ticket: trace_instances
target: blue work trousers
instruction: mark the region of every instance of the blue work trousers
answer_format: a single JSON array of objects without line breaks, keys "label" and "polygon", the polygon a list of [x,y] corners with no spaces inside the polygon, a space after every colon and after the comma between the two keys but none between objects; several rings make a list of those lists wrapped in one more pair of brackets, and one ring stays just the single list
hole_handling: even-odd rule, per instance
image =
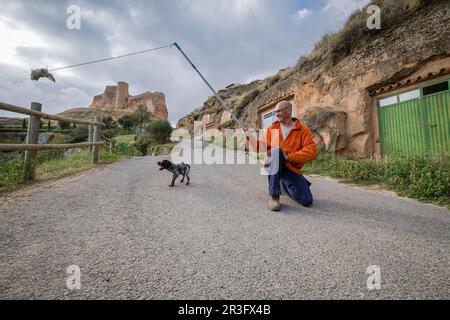
[{"label": "blue work trousers", "polygon": [[273,196],[279,196],[281,193],[281,186],[286,194],[295,201],[306,207],[310,206],[314,202],[310,188],[311,183],[303,176],[295,173],[291,171],[284,165],[285,161],[285,157],[281,149],[277,148],[272,148],[270,159],[267,165],[269,173],[268,177],[269,187],[269,194]]}]

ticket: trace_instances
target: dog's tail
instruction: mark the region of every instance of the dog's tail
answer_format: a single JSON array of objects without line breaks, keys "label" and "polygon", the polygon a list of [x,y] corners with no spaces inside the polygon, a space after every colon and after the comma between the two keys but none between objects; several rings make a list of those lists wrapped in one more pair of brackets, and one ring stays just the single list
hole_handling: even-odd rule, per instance
[{"label": "dog's tail", "polygon": [[184,162],[181,163],[187,167],[186,173],[189,174],[190,172],[190,165],[189,164],[185,164]]}]

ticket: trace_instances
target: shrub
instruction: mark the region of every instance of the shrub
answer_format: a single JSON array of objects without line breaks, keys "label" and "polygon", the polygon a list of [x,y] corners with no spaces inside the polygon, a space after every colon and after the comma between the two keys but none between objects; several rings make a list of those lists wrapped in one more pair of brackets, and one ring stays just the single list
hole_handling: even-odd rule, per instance
[{"label": "shrub", "polygon": [[155,140],[148,132],[144,132],[144,133],[138,135],[136,141],[135,140],[135,145],[140,154],[144,156],[147,155],[149,146],[156,144],[158,143]]},{"label": "shrub", "polygon": [[137,149],[134,143],[129,144],[125,143],[118,143],[115,147],[115,153],[122,156],[138,156],[139,154]]},{"label": "shrub", "polygon": [[278,75],[274,75],[276,76],[271,76],[273,77],[269,78],[268,86],[270,87],[274,85],[279,81],[281,77]]},{"label": "shrub", "polygon": [[58,125],[60,128],[61,129],[69,129],[71,125],[70,122],[62,121],[63,120],[58,120]]},{"label": "shrub", "polygon": [[319,153],[317,160],[305,165],[304,170],[308,173],[312,173],[325,174],[351,182],[355,182],[365,184],[379,184],[402,195],[425,201],[431,201],[440,204],[450,206],[450,156],[434,157],[414,156],[416,157],[386,157],[381,160],[361,159],[353,157],[339,157],[331,153]]},{"label": "shrub", "polygon": [[140,132],[142,132],[143,126],[144,124],[149,122],[150,121],[152,117],[152,113],[148,111],[146,107],[144,105],[140,104],[137,108],[132,115],[133,123],[134,123],[139,126],[140,130]]},{"label": "shrub", "polygon": [[[43,150],[38,152],[37,155],[37,163],[40,164],[50,160],[63,159],[65,150],[61,149],[50,149],[48,150]],[[66,141],[62,135],[57,134],[53,139],[50,144],[62,144],[66,142]]]},{"label": "shrub", "polygon": [[116,128],[117,126],[117,122],[111,117],[113,116],[108,116],[104,118],[103,117],[102,121],[104,125],[103,127],[105,130],[112,129]]},{"label": "shrub", "polygon": [[260,91],[257,89],[253,89],[244,95],[239,101],[237,107],[236,105],[235,113],[237,118],[239,118],[244,107],[246,106],[259,95]]},{"label": "shrub", "polygon": [[124,115],[124,116],[119,119],[118,118],[118,123],[125,129],[127,133],[129,133],[131,128],[134,126],[134,119],[132,115]]},{"label": "shrub", "polygon": [[158,120],[153,122],[148,126],[146,130],[154,140],[161,144],[167,143],[173,130],[169,122],[167,121],[162,120]]},{"label": "shrub", "polygon": [[221,124],[220,128],[226,129],[230,129],[237,128],[238,126],[234,120],[232,119],[230,120],[229,120]]},{"label": "shrub", "polygon": [[[412,12],[421,6],[431,4],[433,1],[415,0],[404,0],[400,1],[394,0],[373,0],[363,8],[359,9],[352,13],[341,30],[332,34],[325,34],[315,46],[311,54],[308,56],[308,60],[317,59],[324,59],[325,64],[335,64],[351,53],[354,46],[364,38],[378,32],[384,32],[394,26],[407,20]],[[369,30],[366,25],[368,16],[367,9],[369,5],[376,5],[380,7],[382,16],[381,23],[381,30]],[[300,66],[300,61],[297,65]]]},{"label": "shrub", "polygon": [[102,130],[102,136],[103,136],[110,139],[119,135],[121,135],[122,131],[118,128],[112,128],[110,129]]},{"label": "shrub", "polygon": [[23,182],[23,162],[21,161],[12,161],[10,162],[0,162],[0,188],[3,188],[12,185],[18,184]]},{"label": "shrub", "polygon": [[411,167],[411,170],[409,174],[409,187],[406,193],[408,196],[422,200],[426,200],[433,199],[440,203],[444,203],[450,199],[450,162],[448,158],[429,158],[427,159],[421,158],[413,160]]},{"label": "shrub", "polygon": [[73,129],[70,134],[71,138],[69,142],[72,143],[76,143],[83,142],[87,141],[87,140],[89,136],[89,131],[88,127],[84,126],[82,126]]}]

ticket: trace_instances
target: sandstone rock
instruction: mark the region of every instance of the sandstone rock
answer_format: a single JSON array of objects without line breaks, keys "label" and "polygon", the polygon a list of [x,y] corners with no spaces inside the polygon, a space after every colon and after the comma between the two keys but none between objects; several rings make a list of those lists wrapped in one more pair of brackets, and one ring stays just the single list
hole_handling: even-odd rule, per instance
[{"label": "sandstone rock", "polygon": [[122,82],[118,82],[117,86],[106,86],[104,93],[94,97],[92,102],[89,108],[96,108],[104,110],[115,110],[132,111],[136,110],[139,105],[143,105],[157,118],[163,120],[168,120],[168,112],[164,94],[161,92],[156,92],[154,93],[149,91],[135,96],[129,95],[129,87],[128,83]]},{"label": "sandstone rock", "polygon": [[314,107],[316,108],[311,108],[306,112],[299,116],[300,120],[309,127],[314,135],[316,143],[319,149],[330,152],[341,150],[346,147],[346,113],[334,111],[330,108]]}]

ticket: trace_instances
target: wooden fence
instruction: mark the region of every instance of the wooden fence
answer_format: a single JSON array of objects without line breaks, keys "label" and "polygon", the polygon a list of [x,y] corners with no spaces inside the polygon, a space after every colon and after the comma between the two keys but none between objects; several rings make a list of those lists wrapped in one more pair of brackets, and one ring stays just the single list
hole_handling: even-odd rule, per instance
[{"label": "wooden fence", "polygon": [[[58,149],[68,149],[90,147],[92,154],[92,163],[97,164],[99,160],[99,147],[102,145],[112,152],[114,148],[114,141],[106,138],[104,142],[100,140],[101,134],[101,128],[103,125],[99,116],[95,116],[94,121],[87,121],[46,114],[41,111],[42,107],[41,103],[31,102],[31,109],[16,106],[0,102],[0,109],[12,112],[28,115],[30,116],[28,127],[26,144],[0,144],[0,151],[25,151],[23,176],[25,181],[34,180],[35,176],[36,160],[36,155],[39,150]],[[39,130],[42,119],[62,121],[73,123],[89,125],[89,135],[88,142],[81,143],[61,144],[38,144]]]}]

